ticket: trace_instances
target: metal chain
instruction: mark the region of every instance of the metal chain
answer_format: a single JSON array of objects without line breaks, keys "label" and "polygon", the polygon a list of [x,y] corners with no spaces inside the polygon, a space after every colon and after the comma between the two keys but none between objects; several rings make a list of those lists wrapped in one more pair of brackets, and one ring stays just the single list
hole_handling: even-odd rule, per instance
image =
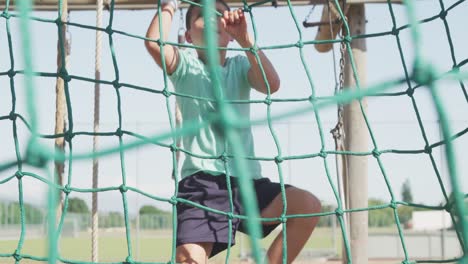
[{"label": "metal chain", "polygon": [[304,22],[307,22],[313,13],[316,6],[316,4],[313,4],[310,10],[304,19]]},{"label": "metal chain", "polygon": [[[343,42],[343,38],[344,22],[343,24],[343,28],[340,32],[339,36],[342,40],[340,44],[340,60],[339,64],[340,68],[339,79],[339,85],[338,92],[342,92],[344,88],[344,77],[345,59],[346,53],[345,55],[346,49],[346,45],[344,41]],[[338,118],[340,123],[342,123],[343,111],[343,106],[341,103],[338,107]]]}]

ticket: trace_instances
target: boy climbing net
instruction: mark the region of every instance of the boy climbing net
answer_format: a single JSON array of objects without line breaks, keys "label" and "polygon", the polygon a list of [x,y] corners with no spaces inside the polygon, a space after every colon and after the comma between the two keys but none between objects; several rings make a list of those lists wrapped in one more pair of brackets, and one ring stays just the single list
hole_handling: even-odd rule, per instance
[{"label": "boy climbing net", "polygon": [[[187,50],[181,50],[171,44],[159,45],[156,40],[167,41],[173,17],[178,5],[177,0],[163,0],[161,4],[161,13],[156,13],[148,28],[145,45],[150,54],[162,69],[165,64],[165,69],[178,94],[190,95],[186,97],[177,97],[183,122],[208,122],[198,132],[182,137],[183,147],[187,154],[181,169],[182,180],[178,184],[178,197],[200,205],[236,215],[243,215],[243,207],[240,201],[240,190],[236,178],[239,174],[236,170],[235,159],[229,157],[226,162],[220,159],[206,158],[202,157],[219,157],[225,153],[232,156],[229,146],[225,142],[223,131],[214,123],[209,121],[218,111],[215,93],[208,69],[206,49],[196,48],[196,55]],[[224,91],[224,98],[229,101],[238,100],[249,100],[251,88],[265,94],[271,94],[279,89],[280,79],[273,65],[261,50],[257,52],[259,60],[248,50],[244,56],[227,57],[226,48],[230,41],[235,41],[243,48],[252,48],[254,43],[247,29],[246,17],[241,9],[231,11],[228,5],[222,0],[216,0],[216,10],[222,15],[217,18],[217,34],[219,55]],[[236,231],[246,232],[245,222],[235,216],[229,229],[228,216],[203,210],[185,203],[177,203],[177,235],[176,262],[181,263],[207,263],[208,259],[226,249],[229,244],[234,245]],[[281,184],[272,182],[267,178],[262,177],[259,160],[246,160],[248,172],[252,179],[261,218],[279,218],[283,212],[283,202],[281,190]],[[308,218],[297,217],[288,219],[284,226],[287,230],[287,263],[291,263],[297,256],[310,236],[318,221],[318,217]],[[319,213],[321,209],[320,202],[313,194],[290,185],[286,185],[285,192],[287,207],[286,215]],[[185,37],[187,41],[197,47],[205,47],[205,22],[201,7],[192,3],[187,12]],[[274,240],[267,252],[268,263],[283,263],[283,238],[281,232]],[[246,154],[249,158],[254,156],[254,145],[251,127],[237,129]],[[232,107],[239,116],[250,118],[250,104],[233,104]],[[262,235],[266,236],[279,225],[279,221],[262,221]],[[233,211],[231,211],[230,195],[232,195]],[[265,74],[263,78],[262,67]]]}]

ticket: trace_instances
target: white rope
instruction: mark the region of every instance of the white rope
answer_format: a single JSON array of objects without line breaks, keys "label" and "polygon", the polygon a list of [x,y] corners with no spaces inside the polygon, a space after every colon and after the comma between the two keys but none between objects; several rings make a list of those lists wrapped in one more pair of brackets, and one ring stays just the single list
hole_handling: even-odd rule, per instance
[{"label": "white rope", "polygon": [[[94,114],[94,133],[97,133],[99,130],[100,108],[100,85],[98,81],[100,80],[101,66],[101,55],[102,33],[100,30],[96,30],[95,64],[95,81]],[[98,231],[98,225],[99,221],[98,214],[98,193],[93,191],[92,196],[92,262],[98,262],[98,240],[99,236]],[[97,0],[96,11],[96,28],[102,28],[102,22],[103,0]],[[92,188],[94,189],[98,188],[98,168],[99,163],[98,158],[93,158],[93,179]],[[97,151],[98,147],[98,138],[95,134],[93,137],[93,151]]]},{"label": "white rope", "polygon": [[[184,44],[185,42],[185,38],[184,31],[185,33],[184,26],[184,22],[183,11],[181,7],[180,10],[180,16],[178,34],[178,44]],[[176,127],[178,130],[181,126],[182,122],[182,116],[179,105],[178,104],[176,100],[175,105],[175,115]],[[181,144],[181,138],[179,135],[176,140],[176,144],[177,148],[180,148]],[[176,151],[176,164],[179,164],[180,156],[180,151]],[[176,172],[176,168],[174,166],[172,174],[172,179],[176,180],[175,179]],[[180,50],[183,47],[179,47]]]},{"label": "white rope", "polygon": [[[346,189],[348,185],[347,181],[348,177],[348,172],[347,158],[342,155],[336,155],[336,169],[338,192],[340,199],[340,207],[345,211],[348,207],[348,192]],[[345,143],[344,145],[345,135],[343,117],[343,105],[338,105],[337,114],[338,121],[336,126],[331,131],[334,139],[336,151],[345,151]],[[345,48],[344,43],[341,43],[340,48],[340,71],[338,76],[336,69],[336,58],[334,44],[332,47],[334,70],[335,80],[335,95],[343,90],[344,82],[344,70]],[[331,36],[335,36],[333,31],[331,15],[332,11],[335,16],[339,17],[338,8],[328,2],[328,13],[330,26]],[[346,234],[349,238],[349,225],[346,214],[343,214],[343,219],[346,229]],[[347,257],[344,251],[344,247],[343,245],[342,263],[347,263]],[[348,8],[347,4],[343,4],[343,11],[345,16]],[[341,28],[345,25],[342,21]],[[342,36],[343,31],[340,35]]]}]

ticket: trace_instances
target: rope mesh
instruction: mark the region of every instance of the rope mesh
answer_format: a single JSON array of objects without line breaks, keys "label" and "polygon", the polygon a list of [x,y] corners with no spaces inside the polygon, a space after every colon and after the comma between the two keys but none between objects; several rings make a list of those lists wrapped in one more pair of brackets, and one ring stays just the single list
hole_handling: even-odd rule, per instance
[{"label": "rope mesh", "polygon": [[[128,252],[125,263],[136,263],[132,250],[127,196],[129,191],[155,200],[172,204],[172,215],[173,229],[177,229],[175,207],[177,203],[187,203],[208,211],[226,215],[231,229],[233,218],[247,219],[249,233],[256,237],[260,232],[260,221],[273,220],[259,218],[257,204],[250,202],[254,196],[253,187],[246,170],[245,159],[271,161],[277,164],[284,205],[282,216],[274,219],[284,223],[290,218],[334,215],[338,219],[344,241],[348,262],[351,263],[350,243],[343,218],[345,213],[392,208],[404,254],[403,263],[438,263],[451,262],[468,263],[468,224],[466,220],[465,200],[468,196],[460,190],[460,176],[457,171],[454,149],[454,142],[467,133],[468,128],[453,133],[444,107],[439,96],[438,80],[451,80],[458,83],[468,104],[468,94],[463,81],[468,79],[468,73],[460,70],[468,60],[457,61],[449,24],[447,19],[452,11],[466,1],[460,0],[446,7],[443,1],[439,0],[440,14],[420,21],[416,20],[413,1],[404,1],[409,24],[398,27],[392,4],[388,1],[388,10],[392,19],[393,27],[392,31],[352,36],[345,19],[343,38],[335,40],[305,41],[291,2],[287,2],[290,14],[294,21],[299,38],[295,44],[262,47],[263,50],[293,48],[298,49],[310,89],[310,97],[289,99],[273,98],[268,94],[264,100],[233,102],[224,100],[222,82],[219,70],[215,35],[211,23],[206,23],[208,64],[219,107],[219,114],[208,120],[219,125],[233,151],[216,157],[204,157],[177,147],[177,138],[194,133],[209,123],[186,123],[182,130],[176,127],[171,110],[170,99],[175,96],[204,100],[210,100],[170,91],[167,80],[166,68],[163,64],[164,78],[164,89],[156,90],[127,83],[120,82],[118,60],[113,41],[116,34],[142,40],[146,38],[113,29],[114,1],[110,4],[108,25],[104,28],[63,21],[60,10],[56,19],[45,19],[31,16],[31,6],[29,1],[18,1],[19,12],[10,11],[11,1],[7,0],[0,18],[5,20],[10,63],[10,69],[5,72],[0,72],[0,76],[9,76],[12,102],[10,114],[0,116],[1,125],[11,124],[17,159],[0,161],[0,171],[16,168],[16,173],[0,180],[0,185],[17,180],[19,196],[21,231],[15,252],[0,252],[0,259],[13,260],[17,263],[24,259],[39,261],[74,263],[85,263],[60,257],[58,242],[64,224],[70,192],[97,193],[107,191],[121,192]],[[127,184],[125,156],[126,151],[146,144],[154,144],[172,150],[175,184],[179,179],[176,156],[177,151],[198,157],[223,160],[227,168],[228,159],[235,159],[240,179],[241,197],[246,209],[245,215],[237,215],[232,212],[223,212],[202,206],[177,197],[177,191],[170,197],[161,197],[152,195]],[[372,125],[364,111],[362,112],[373,147],[373,151],[359,152],[328,150],[325,144],[325,134],[319,111],[328,106],[344,104],[370,96],[375,97],[409,95],[426,148],[412,150],[380,149],[373,132]],[[34,72],[30,41],[30,21],[56,24],[59,33],[64,25],[102,32],[108,39],[114,71],[114,80],[93,79],[68,73],[65,65],[65,40],[58,33],[62,67],[56,72]],[[398,206],[410,206],[416,208],[426,208],[450,212],[463,254],[457,259],[417,261],[410,260],[405,243],[405,239],[397,210]],[[392,199],[385,204],[363,208],[342,209],[337,187],[332,180],[328,155],[356,155],[373,157],[377,162]],[[315,158],[322,159],[328,180],[339,208],[334,211],[300,215],[287,215],[282,161]],[[388,178],[381,156],[389,153],[400,154],[428,154],[446,203],[438,207],[404,202],[396,199]],[[73,106],[69,91],[69,83],[74,80],[114,86],[117,101],[118,127],[115,132],[74,131]],[[357,89],[344,91],[332,97],[321,97],[316,95],[314,83],[303,52],[304,47],[321,43],[333,43],[344,42],[353,71]],[[354,60],[350,44],[353,39],[387,36],[395,37],[404,73],[403,77],[361,89]],[[158,94],[165,97],[171,131],[148,137],[124,129],[122,125],[121,89],[136,90]],[[73,161],[93,159],[114,154],[119,154],[122,182],[120,186],[86,189],[73,187],[72,174],[69,170],[67,183],[63,186],[58,185],[46,169],[46,165],[51,162],[68,162],[70,169]],[[49,250],[47,258],[22,254],[26,231],[23,182],[24,176],[48,184],[48,216],[48,232]],[[37,105],[33,80],[34,76],[63,79],[67,111],[67,128],[64,133],[52,134],[39,134],[37,127]],[[321,143],[321,152],[311,154],[284,156],[271,121],[290,117],[304,112],[313,112],[319,131]],[[430,64],[426,62],[419,48],[421,44],[420,25],[438,19],[443,21],[450,48],[452,69],[444,73],[437,73]],[[244,157],[241,140],[235,132],[236,128],[267,123],[277,151],[274,157]],[[427,89],[430,93],[442,126],[443,140],[431,143],[427,136],[414,94],[417,89]],[[82,136],[118,137],[119,145],[90,153],[74,153],[73,148],[73,137]],[[267,111],[266,119],[249,121],[236,116],[231,108],[231,103],[265,103]],[[16,69],[13,53],[18,47],[13,47],[10,25],[15,18],[20,21],[22,44],[21,52],[24,60],[25,69]],[[445,147],[452,191],[448,192],[443,182],[432,150]],[[17,106],[15,80],[16,76],[24,76],[27,95],[27,119],[15,110]],[[415,62],[409,70],[401,43],[400,33],[406,30],[410,31],[414,45]],[[271,110],[275,102],[297,102],[304,101],[310,103],[307,107],[273,116]],[[51,139],[64,138],[68,147],[64,154],[40,145],[40,139]],[[18,123],[22,123],[29,129],[31,136],[28,141],[26,155],[22,155],[20,149],[23,143],[18,138]],[[249,4],[244,0],[243,9],[250,15],[256,44],[258,32],[252,10],[270,1],[265,1]],[[215,0],[205,0],[202,4],[206,22],[218,14],[211,7]],[[64,193],[64,210],[57,223],[55,217],[58,200],[58,191]],[[256,262],[260,263],[261,258],[259,242],[252,238],[251,243]],[[252,52],[259,61],[259,48],[255,45],[252,49],[228,48],[232,50]],[[43,169],[44,176],[23,169],[25,164]],[[159,40],[150,40],[162,45],[168,44],[192,48],[202,48]],[[406,92],[387,92],[390,88],[403,84],[407,86]],[[173,232],[172,256],[169,263],[175,263],[175,231]],[[337,0],[333,0],[342,19],[344,15]],[[134,141],[124,142],[123,136],[134,137]],[[172,144],[160,143],[166,139],[172,139]],[[286,243],[286,229],[283,227],[283,238]],[[227,263],[230,256],[230,246],[226,258]],[[62,7],[64,1],[60,0],[58,10]],[[261,69],[265,81],[266,76],[262,66]],[[287,242],[282,248],[286,252]]]}]

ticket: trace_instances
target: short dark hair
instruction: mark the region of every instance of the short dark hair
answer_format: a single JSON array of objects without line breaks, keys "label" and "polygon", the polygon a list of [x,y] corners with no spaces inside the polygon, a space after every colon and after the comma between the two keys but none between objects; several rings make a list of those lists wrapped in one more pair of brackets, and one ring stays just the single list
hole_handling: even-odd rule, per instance
[{"label": "short dark hair", "polygon": [[[186,26],[186,30],[189,30],[190,28],[190,22],[193,11],[196,7],[199,7],[200,9],[200,6],[194,4],[190,4],[190,5],[187,11],[185,21]],[[215,0],[215,3],[221,3],[229,12],[230,8],[229,5],[223,0]],[[197,4],[201,4],[202,0],[195,0],[191,2],[193,2]]]}]

